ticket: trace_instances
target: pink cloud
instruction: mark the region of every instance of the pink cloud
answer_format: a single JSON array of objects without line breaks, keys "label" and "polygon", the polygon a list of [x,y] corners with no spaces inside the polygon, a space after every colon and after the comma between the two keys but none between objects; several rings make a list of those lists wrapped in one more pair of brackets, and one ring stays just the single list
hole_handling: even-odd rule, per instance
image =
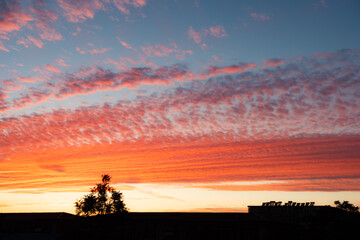
[{"label": "pink cloud", "polygon": [[119,39],[120,42],[125,48],[130,49],[136,51],[138,51],[136,49],[130,46],[131,45],[125,42],[120,40]]},{"label": "pink cloud", "polygon": [[[218,38],[220,38],[228,36],[223,26],[222,25],[218,25],[216,26],[210,27],[208,31],[208,29],[202,29],[201,31],[197,32],[190,26],[188,31],[188,35],[190,39],[194,40],[195,43],[200,44],[206,36],[207,36],[209,32],[211,36]],[[201,47],[203,50],[207,49],[207,45],[204,43],[202,43]]]},{"label": "pink cloud", "polygon": [[197,32],[191,27],[193,26],[190,26],[188,32],[189,39],[190,38],[192,39],[196,42],[194,43],[200,44],[204,36],[205,38],[206,34],[207,36],[208,30],[202,30],[201,32]]},{"label": "pink cloud", "polygon": [[[290,138],[298,136],[318,136],[331,129],[333,134],[356,134],[360,133],[355,126],[360,103],[357,96],[360,88],[359,82],[354,77],[342,78],[349,72],[353,72],[360,68],[359,64],[353,64],[359,55],[356,51],[340,51],[332,54],[336,57],[325,58],[316,65],[313,64],[315,58],[305,58],[280,68],[255,69],[257,65],[243,63],[224,66],[210,66],[208,70],[198,75],[193,74],[185,65],[176,65],[165,67],[149,67],[133,68],[120,72],[105,70],[96,66],[81,69],[73,73],[58,74],[56,82],[49,82],[30,89],[19,98],[5,103],[6,108],[25,107],[29,104],[35,104],[49,98],[60,99],[79,94],[86,94],[114,89],[129,88],[137,88],[144,85],[168,85],[178,81],[184,82],[181,87],[148,97],[144,96],[132,103],[133,110],[127,109],[126,111],[139,111],[136,106],[154,110],[152,102],[161,103],[156,114],[163,113],[168,115],[155,115],[172,119],[167,122],[171,128],[166,127],[165,122],[162,127],[165,133],[174,133],[174,137],[180,137],[175,134],[190,130],[197,133],[227,139],[259,139]],[[186,137],[197,138],[189,133]],[[130,107],[128,103],[118,103]],[[123,128],[129,128],[134,126],[127,125]],[[215,135],[221,133],[226,134],[222,136]],[[328,68],[323,66],[338,66]],[[313,74],[308,74],[316,72],[315,79]],[[185,115],[178,114],[178,110]],[[213,128],[218,129],[212,133]],[[334,103],[329,106],[328,102]]]},{"label": "pink cloud", "polygon": [[326,0],[320,0],[321,5],[325,8],[327,7],[326,2]]},{"label": "pink cloud", "polygon": [[[14,79],[7,79],[2,81],[0,87],[0,93],[1,91],[3,92],[10,93],[14,91],[18,91],[21,90],[22,86]],[[2,97],[9,97],[6,95],[2,95]]]},{"label": "pink cloud", "polygon": [[158,44],[154,46],[150,45],[141,47],[143,51],[147,56],[151,57],[158,56],[160,57],[167,56],[172,53],[176,51],[176,49],[174,48],[170,48],[166,46],[161,44]]},{"label": "pink cloud", "polygon": [[223,26],[219,25],[212,27],[209,28],[210,32],[211,35],[217,38],[220,38],[228,36]]},{"label": "pink cloud", "polygon": [[9,49],[5,47],[2,41],[0,41],[0,50],[8,52],[11,51]]},{"label": "pink cloud", "polygon": [[[0,112],[4,112],[8,110],[9,108],[8,104],[7,106],[7,101],[4,99],[8,97],[8,95],[4,93],[4,92],[0,87]],[[2,154],[0,154],[0,157],[2,157]]]},{"label": "pink cloud", "polygon": [[214,55],[214,56],[211,57],[216,61],[221,62],[225,61],[224,60]]},{"label": "pink cloud", "polygon": [[[41,165],[53,170],[60,169],[82,173],[80,162],[86,161],[87,171],[99,168],[98,160],[100,156],[113,164],[120,154],[125,157],[126,161],[115,162],[120,166],[114,166],[115,171],[119,168],[128,175],[117,174],[124,177],[120,181],[128,183],[134,180],[134,175],[140,182],[189,182],[208,183],[220,181],[255,181],[280,180],[281,186],[273,185],[276,190],[294,190],[295,181],[307,181],[303,186],[308,190],[317,190],[326,191],[326,180],[337,179],[342,181],[336,185],[337,189],[347,190],[357,185],[346,179],[359,180],[357,176],[360,166],[358,159],[359,153],[359,135],[306,136],[286,137],[286,132],[280,139],[271,135],[267,138],[249,139],[254,133],[250,131],[232,131],[228,127],[232,122],[230,118],[236,120],[233,124],[241,129],[244,115],[237,112],[233,102],[226,113],[222,110],[227,107],[222,102],[232,102],[226,93],[234,87],[226,84],[240,83],[239,80],[222,79],[218,84],[213,80],[208,81],[199,89],[190,86],[186,89],[180,88],[171,93],[138,98],[133,101],[120,101],[115,104],[106,104],[67,110],[61,109],[41,114],[4,119],[0,126],[6,133],[0,139],[0,149],[4,152],[18,150],[11,155],[17,158],[12,164],[16,164],[26,155],[29,159],[42,159]],[[232,186],[224,184],[215,188],[231,190],[268,190],[264,185],[252,186]],[[258,131],[264,131],[262,124],[258,124],[257,120],[253,121]],[[257,113],[255,109],[253,119],[261,119],[263,112]],[[237,92],[236,97],[242,100],[243,92]],[[245,89],[243,85],[238,84],[237,90]],[[248,91],[256,90],[257,83]],[[198,111],[195,107],[203,107],[203,111]],[[169,153],[172,157],[172,161],[168,162]],[[166,141],[166,152],[163,148]],[[289,127],[285,124],[282,129]],[[221,165],[222,171],[218,170]]]},{"label": "pink cloud", "polygon": [[31,46],[31,42],[27,39],[21,38],[15,43],[18,45],[22,45],[27,48],[29,47],[30,44]]},{"label": "pink cloud", "polygon": [[263,13],[259,14],[259,13],[252,12],[254,13],[251,13],[251,17],[255,20],[266,21],[270,20],[270,17],[267,15]]},{"label": "pink cloud", "polygon": [[323,8],[327,8],[327,5],[326,0],[319,0],[319,1],[313,4],[314,8],[317,8],[315,9],[319,8],[319,6]]},{"label": "pink cloud", "polygon": [[24,77],[16,76],[16,77],[20,82],[31,83],[35,83],[36,81],[33,77],[29,76],[30,77]]},{"label": "pink cloud", "polygon": [[323,58],[328,58],[336,56],[335,55],[331,53],[314,53],[315,58],[316,57]]},{"label": "pink cloud", "polygon": [[41,48],[42,48],[43,44],[43,42],[39,39],[35,37],[31,36],[27,36],[27,37],[36,47]]},{"label": "pink cloud", "polygon": [[70,65],[66,64],[64,59],[58,58],[60,59],[56,59],[55,61],[57,65],[67,67]]},{"label": "pink cloud", "polygon": [[81,54],[86,54],[86,51],[81,50],[79,47],[74,48],[77,50],[75,51],[77,51]]},{"label": "pink cloud", "polygon": [[108,60],[104,61],[105,64],[111,64],[117,67],[117,69],[124,71],[128,68],[125,67],[125,63],[122,61],[118,62],[114,60],[110,59],[106,59]]},{"label": "pink cloud", "polygon": [[29,105],[35,105],[45,101],[51,96],[51,93],[50,93],[45,90],[40,90],[36,89],[28,93],[20,93],[20,97],[16,99],[13,100],[12,104],[12,108],[15,109],[21,109],[28,106]]},{"label": "pink cloud", "polygon": [[[87,54],[85,53],[96,54],[101,54],[106,52],[112,49],[113,48],[95,48],[88,50],[82,50],[78,47],[76,47],[76,51],[77,51],[81,54]],[[93,46],[91,43],[89,46]]]},{"label": "pink cloud", "polygon": [[208,47],[206,43],[202,43],[201,45],[201,49],[204,51],[205,51],[209,48]]},{"label": "pink cloud", "polygon": [[49,64],[47,64],[43,67],[46,69],[52,72],[59,73],[61,72],[59,69]]},{"label": "pink cloud", "polygon": [[152,57],[156,56],[159,57],[169,56],[170,54],[175,53],[178,60],[184,60],[186,56],[186,54],[191,55],[194,53],[190,50],[184,50],[178,49],[178,46],[174,43],[172,43],[170,47],[166,46],[162,44],[157,44],[153,46],[152,45],[142,46],[141,48],[145,55]]},{"label": "pink cloud", "polygon": [[113,48],[101,48],[99,49],[93,49],[89,50],[89,53],[92,54],[101,54],[106,52],[112,49]]},{"label": "pink cloud", "polygon": [[77,31],[72,33],[73,36],[77,36],[81,31],[82,29],[79,27],[77,27],[76,30]]},{"label": "pink cloud", "polygon": [[88,19],[88,18],[92,19],[94,16],[96,11],[99,10],[105,10],[104,6],[102,2],[98,0],[91,1],[83,0],[71,1],[73,0],[57,0],[59,6],[63,9],[63,13],[66,18],[69,22],[82,22]]},{"label": "pink cloud", "polygon": [[[193,78],[192,74],[186,71],[185,67],[181,65],[175,65],[170,67],[148,68],[133,68],[123,72],[117,73],[97,67],[81,69],[73,74],[68,74],[64,76],[62,81],[60,81],[56,84],[44,84],[39,88],[32,88],[26,93],[19,98],[13,100],[13,108],[23,108],[30,104],[34,104],[42,102],[46,100],[50,97],[54,97],[60,99],[79,94],[88,94],[97,91],[103,91],[113,89],[117,89],[125,87],[134,88],[144,85],[170,84],[176,81],[181,81],[187,78]],[[46,64],[44,68],[36,67],[33,71],[38,71],[45,75],[46,75],[48,71],[58,73],[62,72],[60,70],[50,64]]]},{"label": "pink cloud", "polygon": [[131,6],[135,8],[140,8],[145,6],[146,4],[146,0],[113,0],[113,2],[117,9],[121,11],[122,13],[127,15],[130,14],[130,10],[129,10],[128,6]]},{"label": "pink cloud", "polygon": [[9,1],[5,0],[0,3],[0,14],[2,17],[0,20],[0,34],[4,34],[5,35],[10,32],[17,31],[19,31],[22,27],[26,26],[29,22],[34,20],[32,16],[24,11],[21,6],[21,4],[17,1]]},{"label": "pink cloud", "polygon": [[49,29],[44,29],[43,28],[44,32],[40,34],[41,39],[49,41],[58,41],[63,39],[63,36],[59,33],[56,32],[55,29],[51,28],[47,28]]},{"label": "pink cloud", "polygon": [[44,2],[40,0],[38,0],[34,2],[33,7],[30,7],[30,11],[38,17],[35,20],[35,25],[40,32],[40,35],[41,39],[49,41],[57,41],[62,39],[62,35],[55,30],[55,28],[51,27],[51,23],[57,20],[58,18],[57,14],[46,9],[45,10]]},{"label": "pink cloud", "polygon": [[249,64],[240,63],[236,65],[224,66],[225,67],[210,66],[208,72],[202,75],[206,78],[213,76],[221,74],[228,74],[239,73],[252,69],[256,68],[256,64],[253,63]]},{"label": "pink cloud", "polygon": [[264,60],[263,68],[272,67],[278,66],[282,64],[284,64],[285,60],[284,59],[280,59],[274,58],[272,59],[268,59]]},{"label": "pink cloud", "polygon": [[[176,79],[188,81],[162,92],[100,105],[56,110],[35,114],[3,118],[0,124],[0,151],[2,159],[13,158],[4,168],[12,167],[21,172],[0,188],[24,187],[23,173],[33,174],[33,169],[26,169],[25,161],[33,160],[46,170],[66,170],[71,177],[75,174],[87,176],[89,171],[104,171],[109,164],[114,164],[110,174],[123,177],[118,181],[127,183],[135,181],[142,182],[195,182],[202,183],[203,187],[221,190],[248,191],[252,190],[305,191],[329,191],[329,182],[333,189],[346,191],[359,189],[360,149],[360,131],[358,127],[358,117],[360,113],[359,89],[360,85],[356,75],[347,73],[360,71],[360,65],[357,60],[360,54],[356,51],[342,51],[333,53],[334,57],[322,59],[314,66],[314,57],[304,58],[281,68],[258,69],[250,72],[251,64],[238,64],[226,66],[211,66],[206,79],[191,75],[186,66],[179,65],[155,68],[133,68],[123,72],[114,72],[94,66],[58,76],[57,80],[28,90],[16,102],[9,102],[4,91],[0,90],[0,110],[14,105],[20,107],[47,100],[110,89],[118,89],[124,86],[137,87],[143,84],[169,84]],[[220,181],[274,181],[269,185],[258,183],[250,184],[213,184]],[[98,163],[100,157],[103,161],[104,170]],[[39,180],[39,175],[35,173],[34,178]]]},{"label": "pink cloud", "polygon": [[40,21],[39,20],[43,21],[47,21],[49,22],[57,20],[58,17],[56,13],[48,10],[45,8],[45,4],[44,1],[40,0],[34,0],[34,3],[31,8],[30,6],[30,11],[36,15],[38,17],[34,20],[36,21]]}]

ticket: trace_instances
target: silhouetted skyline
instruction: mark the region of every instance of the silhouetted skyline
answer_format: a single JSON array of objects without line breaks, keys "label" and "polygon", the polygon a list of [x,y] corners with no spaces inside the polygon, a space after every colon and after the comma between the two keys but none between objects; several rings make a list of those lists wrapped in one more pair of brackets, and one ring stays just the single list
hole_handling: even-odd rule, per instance
[{"label": "silhouetted skyline", "polygon": [[246,211],[247,205],[256,205],[264,201],[286,201],[290,199],[299,202],[314,201],[322,205],[332,204],[334,200],[348,200],[358,206],[360,197],[360,31],[360,2],[352,0],[338,1],[316,0],[294,1],[213,1],[201,0],[169,1],[133,0],[25,1],[5,0],[0,2],[0,199],[0,212],[64,211],[74,213],[74,202],[84,196],[103,173],[111,174],[114,187],[123,193],[130,211]]}]

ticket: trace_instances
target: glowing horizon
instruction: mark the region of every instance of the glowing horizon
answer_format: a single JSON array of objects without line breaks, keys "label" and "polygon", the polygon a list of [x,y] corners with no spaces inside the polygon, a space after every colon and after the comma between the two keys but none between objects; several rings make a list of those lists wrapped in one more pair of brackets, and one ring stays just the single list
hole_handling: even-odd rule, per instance
[{"label": "glowing horizon", "polygon": [[270,200],[314,201],[321,204],[333,204],[333,200],[348,200],[356,205],[360,204],[360,38],[358,28],[360,4],[350,0],[340,3],[313,0],[292,4],[278,3],[273,4],[231,1],[175,1],[164,4],[145,0],[45,1],[39,0],[27,1],[7,0],[0,3],[0,161],[0,212],[59,211],[74,212],[74,202],[89,190],[105,173],[112,175],[112,184],[124,193],[125,202],[132,211],[246,211],[247,206]]}]

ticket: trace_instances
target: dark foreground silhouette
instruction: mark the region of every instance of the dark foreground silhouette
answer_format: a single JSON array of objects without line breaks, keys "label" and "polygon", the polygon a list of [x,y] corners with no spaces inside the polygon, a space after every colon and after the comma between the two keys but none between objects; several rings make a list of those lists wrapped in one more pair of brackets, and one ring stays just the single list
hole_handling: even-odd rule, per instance
[{"label": "dark foreground silhouette", "polygon": [[219,239],[223,240],[232,239],[247,239],[251,240],[270,239],[353,239],[358,236],[358,229],[360,229],[360,215],[328,206],[274,206],[259,206],[249,207],[249,213],[136,213],[114,214],[83,217],[65,213],[34,213],[0,214],[0,239],[70,239],[85,239],[89,240],[96,239],[139,239],[143,240],[148,239],[174,240],[187,239]]},{"label": "dark foreground silhouette", "polygon": [[80,216],[91,216],[108,214],[119,213],[127,213],[128,211],[123,200],[123,195],[121,192],[110,186],[111,176],[107,174],[101,176],[102,180],[101,183],[97,183],[94,187],[90,189],[90,193],[86,195],[81,199],[75,202],[76,214]]}]

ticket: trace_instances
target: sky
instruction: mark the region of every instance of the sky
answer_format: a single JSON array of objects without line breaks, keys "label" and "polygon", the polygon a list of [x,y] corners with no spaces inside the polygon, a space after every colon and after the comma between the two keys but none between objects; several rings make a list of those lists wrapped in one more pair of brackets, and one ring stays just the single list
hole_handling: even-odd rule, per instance
[{"label": "sky", "polygon": [[165,1],[145,0],[53,0],[0,0],[0,212],[75,212],[74,202],[84,196],[94,184],[100,182],[102,174],[111,174],[113,186],[122,191],[128,208],[134,212],[245,212],[248,205],[257,205],[267,201],[313,201],[318,205],[331,205],[336,200],[346,200],[360,206],[360,4],[358,0],[249,1],[225,0],[169,0]]}]

